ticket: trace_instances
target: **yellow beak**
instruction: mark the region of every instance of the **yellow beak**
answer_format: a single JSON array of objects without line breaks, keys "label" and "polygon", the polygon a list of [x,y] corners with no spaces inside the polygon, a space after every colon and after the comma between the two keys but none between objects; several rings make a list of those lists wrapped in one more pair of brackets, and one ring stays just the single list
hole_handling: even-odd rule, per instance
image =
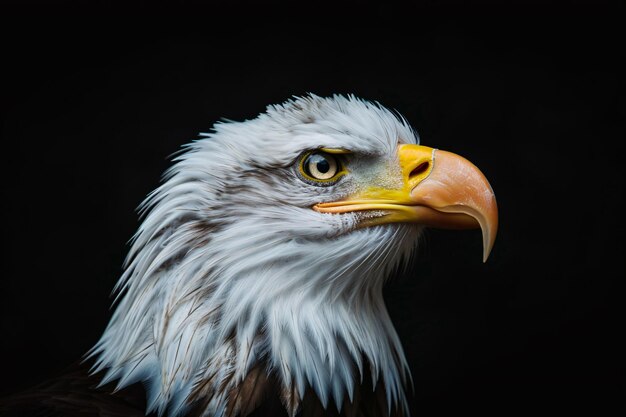
[{"label": "yellow beak", "polygon": [[369,187],[346,200],[317,204],[312,208],[323,213],[343,213],[368,210],[386,211],[384,216],[363,220],[362,227],[397,222],[419,223],[426,226],[453,229],[464,229],[481,228],[483,237],[483,261],[487,260],[495,240],[498,224],[497,206],[494,193],[488,181],[478,168],[466,159],[452,153],[418,145],[403,144],[398,147],[398,156],[402,177],[402,187],[395,189],[376,187]]}]

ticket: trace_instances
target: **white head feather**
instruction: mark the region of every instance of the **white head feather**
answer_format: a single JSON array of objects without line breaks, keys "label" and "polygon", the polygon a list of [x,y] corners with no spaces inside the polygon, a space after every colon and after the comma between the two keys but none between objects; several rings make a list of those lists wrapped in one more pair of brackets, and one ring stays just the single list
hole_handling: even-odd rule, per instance
[{"label": "white head feather", "polygon": [[[319,97],[312,95],[271,107],[252,121],[217,123],[214,131],[191,143],[166,174],[163,183],[142,205],[145,218],[134,238],[123,275],[117,285],[119,304],[104,334],[90,355],[98,357],[93,371],[107,370],[102,383],[118,379],[119,388],[141,380],[148,382],[148,409],[174,415],[185,409],[204,380],[215,393],[206,404],[205,415],[220,416],[226,411],[228,390],[218,384],[237,385],[255,365],[261,364],[285,387],[295,389],[300,398],[311,388],[324,406],[333,403],[339,408],[352,396],[364,373],[385,386],[388,406],[407,411],[404,387],[408,371],[402,348],[383,303],[382,288],[385,279],[414,248],[420,229],[416,225],[396,224],[356,229],[358,214],[323,214],[310,209],[316,202],[337,200],[374,181],[394,181],[393,166],[397,166],[396,146],[400,143],[417,143],[417,136],[404,120],[379,105],[349,96]],[[350,175],[329,188],[307,184],[297,176],[294,166],[302,152],[322,147],[350,149],[355,155]]]}]

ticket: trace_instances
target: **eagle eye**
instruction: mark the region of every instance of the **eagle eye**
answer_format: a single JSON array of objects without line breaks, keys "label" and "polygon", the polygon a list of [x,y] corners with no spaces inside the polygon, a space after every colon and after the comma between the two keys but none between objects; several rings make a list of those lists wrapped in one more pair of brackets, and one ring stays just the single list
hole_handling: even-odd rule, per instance
[{"label": "eagle eye", "polygon": [[320,183],[327,185],[334,182],[345,173],[341,162],[338,157],[327,152],[313,151],[304,154],[300,161],[299,168],[300,173],[307,181],[315,183]]}]

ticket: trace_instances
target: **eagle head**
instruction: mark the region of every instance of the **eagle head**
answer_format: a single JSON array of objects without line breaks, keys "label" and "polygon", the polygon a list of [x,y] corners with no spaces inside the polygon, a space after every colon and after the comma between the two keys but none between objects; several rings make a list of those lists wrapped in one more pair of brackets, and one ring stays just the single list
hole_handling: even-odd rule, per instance
[{"label": "eagle head", "polygon": [[303,409],[363,415],[376,406],[382,415],[408,414],[405,390],[409,377],[406,359],[383,302],[382,289],[386,277],[411,257],[423,227],[482,228],[485,260],[493,244],[497,227],[497,208],[490,184],[475,166],[455,154],[419,145],[417,135],[404,119],[380,105],[350,96],[321,97],[310,95],[273,106],[253,120],[219,123],[179,154],[160,185],[141,206],[143,221],[135,236],[117,289],[116,309],[107,328],[90,354],[97,358],[92,372],[105,371],[102,383],[117,380],[118,389],[141,380],[147,385],[148,410],[176,416],[193,407],[203,416],[247,415],[274,392],[292,417]]}]

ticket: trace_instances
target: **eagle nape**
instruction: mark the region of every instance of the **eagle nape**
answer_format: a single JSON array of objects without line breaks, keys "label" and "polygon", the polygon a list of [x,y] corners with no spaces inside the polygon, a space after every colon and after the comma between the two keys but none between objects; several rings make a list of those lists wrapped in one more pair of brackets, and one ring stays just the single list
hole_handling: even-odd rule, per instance
[{"label": "eagle nape", "polygon": [[252,121],[218,123],[177,157],[160,186],[142,203],[143,221],[133,239],[123,273],[116,287],[116,308],[99,341],[87,355],[91,367],[82,384],[52,384],[82,391],[42,401],[42,415],[63,415],[64,407],[73,406],[65,415],[87,416],[85,401],[121,401],[121,394],[141,381],[147,389],[137,412],[176,417],[187,415],[212,417],[260,415],[274,403],[287,416],[408,416],[407,387],[411,385],[408,362],[385,305],[382,290],[387,277],[412,256],[424,227],[482,228],[485,261],[493,246],[498,226],[497,203],[488,181],[476,166],[456,154],[419,145],[419,138],[407,121],[381,105],[351,96],[320,97],[312,94],[272,106]]}]

